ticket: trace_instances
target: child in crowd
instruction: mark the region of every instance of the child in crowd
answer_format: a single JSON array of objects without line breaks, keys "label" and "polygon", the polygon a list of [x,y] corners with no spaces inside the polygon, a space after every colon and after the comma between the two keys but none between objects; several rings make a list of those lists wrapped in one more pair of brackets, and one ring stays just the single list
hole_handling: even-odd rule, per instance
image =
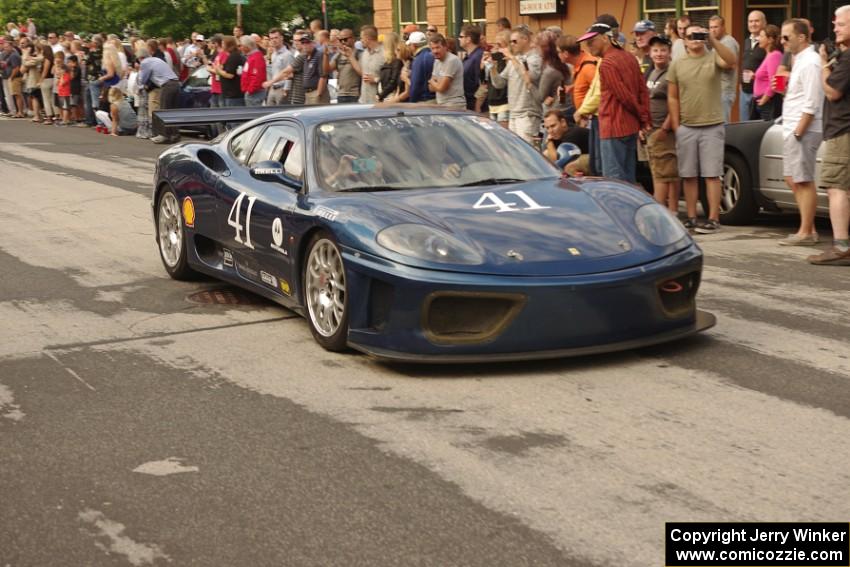
[{"label": "child in crowd", "polygon": [[70,124],[71,110],[71,82],[72,76],[64,62],[56,64],[56,79],[58,84],[57,91],[59,99],[59,106],[61,110],[62,121],[57,125],[66,126]]},{"label": "child in crowd", "polygon": [[68,73],[71,75],[70,86],[71,121],[77,122],[77,126],[86,127],[82,120],[84,115],[81,96],[82,92],[81,79],[81,70],[79,66],[79,61],[77,55],[71,55],[67,57],[67,63]]}]

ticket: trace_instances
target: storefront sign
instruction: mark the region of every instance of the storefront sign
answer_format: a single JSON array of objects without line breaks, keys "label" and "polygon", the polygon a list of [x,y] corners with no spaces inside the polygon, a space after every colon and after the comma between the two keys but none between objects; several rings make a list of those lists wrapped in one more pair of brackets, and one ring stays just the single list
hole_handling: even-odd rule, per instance
[{"label": "storefront sign", "polygon": [[520,0],[520,15],[566,14],[566,0]]}]

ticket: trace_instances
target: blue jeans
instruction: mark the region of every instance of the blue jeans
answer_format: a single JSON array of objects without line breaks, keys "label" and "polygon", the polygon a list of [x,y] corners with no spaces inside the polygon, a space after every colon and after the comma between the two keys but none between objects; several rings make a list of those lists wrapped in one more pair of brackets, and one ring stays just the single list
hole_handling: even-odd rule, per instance
[{"label": "blue jeans", "polygon": [[357,103],[359,99],[359,96],[339,95],[337,97],[337,103],[341,104],[348,103]]},{"label": "blue jeans", "polygon": [[223,107],[238,107],[245,106],[245,98],[223,98]]},{"label": "blue jeans", "polygon": [[636,182],[637,136],[637,134],[619,138],[601,139],[600,144],[602,164],[602,173],[604,177],[618,179],[632,183]]},{"label": "blue jeans", "polygon": [[101,89],[101,83],[94,81],[90,81],[88,87],[89,99],[91,111],[91,121],[88,120],[89,116],[87,111],[87,123],[92,126],[96,125],[96,121],[94,116],[94,112],[99,109],[99,101]]},{"label": "blue jeans", "polygon": [[266,91],[263,89],[253,93],[244,93],[245,101],[245,105],[251,107],[262,106],[265,101],[266,97]]},{"label": "blue jeans", "polygon": [[739,121],[745,121],[750,120],[751,116],[751,107],[752,103],[753,95],[752,93],[745,93],[741,91],[739,99]]},{"label": "blue jeans", "polygon": [[224,100],[221,94],[217,93],[211,93],[209,104],[211,108],[220,108],[224,106]]},{"label": "blue jeans", "polygon": [[602,174],[602,166],[600,144],[598,116],[592,116],[589,123],[589,154],[590,168],[593,175],[597,176]]},{"label": "blue jeans", "polygon": [[733,92],[732,94],[724,92],[722,95],[722,102],[724,113],[724,119],[725,123],[729,123],[731,120],[731,113],[735,98],[735,94]]}]

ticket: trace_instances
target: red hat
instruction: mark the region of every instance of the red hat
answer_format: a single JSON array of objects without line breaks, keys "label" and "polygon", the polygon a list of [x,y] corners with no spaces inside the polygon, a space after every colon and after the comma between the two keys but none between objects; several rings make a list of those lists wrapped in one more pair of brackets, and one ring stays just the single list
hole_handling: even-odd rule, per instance
[{"label": "red hat", "polygon": [[410,34],[416,31],[419,31],[419,27],[415,24],[412,23],[407,25],[403,28],[403,33],[408,34]]}]

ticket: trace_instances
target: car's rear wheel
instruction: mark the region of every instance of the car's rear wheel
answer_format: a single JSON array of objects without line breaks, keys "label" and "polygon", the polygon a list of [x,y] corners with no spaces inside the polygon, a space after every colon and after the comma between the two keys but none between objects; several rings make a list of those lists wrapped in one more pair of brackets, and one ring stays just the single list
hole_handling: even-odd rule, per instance
[{"label": "car's rear wheel", "polygon": [[[759,208],[752,185],[751,171],[745,159],[737,154],[727,152],[724,159],[724,172],[722,180],[722,192],[720,208],[720,217],[721,223],[729,225],[743,225],[751,223],[758,212]],[[707,212],[709,206],[704,190],[701,195],[703,207]]]},{"label": "car's rear wheel", "polygon": [[197,273],[188,266],[186,238],[180,205],[174,192],[169,186],[161,191],[158,201],[156,211],[156,219],[157,239],[160,255],[165,268],[171,277],[178,280],[185,280],[192,279]]},{"label": "car's rear wheel", "polygon": [[347,293],[344,262],[337,244],[331,235],[324,231],[320,231],[312,238],[308,247],[307,257],[303,271],[303,286],[311,331],[316,341],[324,348],[331,351],[341,351],[347,349],[348,321],[348,297]]}]

